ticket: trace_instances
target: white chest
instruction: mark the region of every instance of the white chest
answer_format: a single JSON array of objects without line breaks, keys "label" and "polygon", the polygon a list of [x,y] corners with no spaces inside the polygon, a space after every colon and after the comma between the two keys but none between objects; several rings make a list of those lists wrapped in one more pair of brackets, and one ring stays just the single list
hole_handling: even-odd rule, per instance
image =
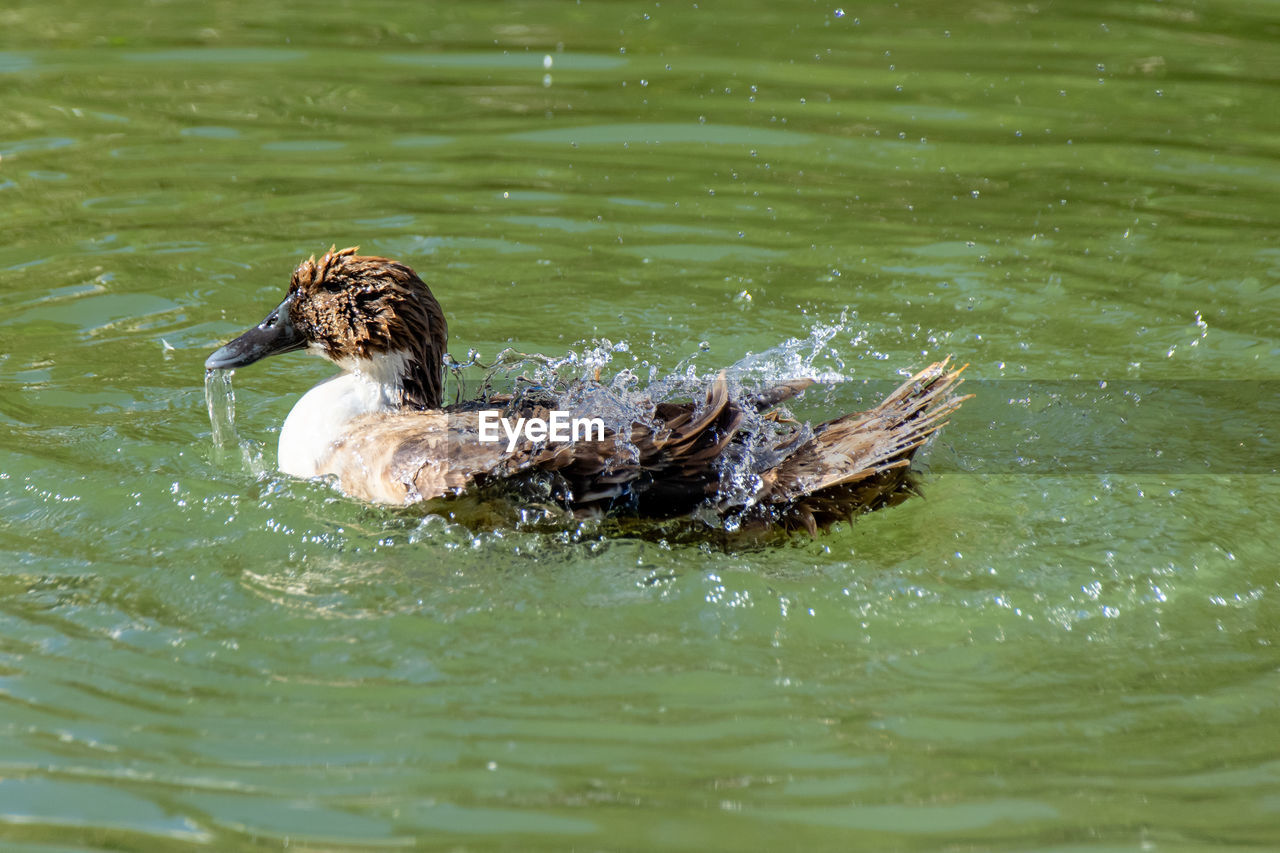
[{"label": "white chest", "polygon": [[281,429],[278,447],[278,467],[283,473],[302,478],[308,478],[331,472],[322,469],[322,463],[329,457],[334,442],[343,436],[352,420],[363,415],[393,411],[397,408],[399,382],[395,379],[396,371],[404,362],[399,355],[351,364],[352,370],[323,381],[308,391],[292,408]]}]

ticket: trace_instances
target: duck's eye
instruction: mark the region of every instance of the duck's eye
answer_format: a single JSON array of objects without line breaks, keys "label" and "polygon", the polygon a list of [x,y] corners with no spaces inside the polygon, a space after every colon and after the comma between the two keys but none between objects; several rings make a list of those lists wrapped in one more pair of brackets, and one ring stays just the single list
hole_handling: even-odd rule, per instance
[{"label": "duck's eye", "polygon": [[322,281],[321,285],[326,292],[335,293],[342,292],[346,287],[346,282],[339,279],[328,278]]}]

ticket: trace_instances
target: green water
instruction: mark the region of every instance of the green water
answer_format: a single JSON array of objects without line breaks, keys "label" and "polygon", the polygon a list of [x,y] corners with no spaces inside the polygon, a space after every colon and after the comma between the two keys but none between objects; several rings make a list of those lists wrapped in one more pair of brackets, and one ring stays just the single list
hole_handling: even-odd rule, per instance
[{"label": "green water", "polygon": [[[44,3],[0,9],[0,844],[12,850],[359,849],[381,846],[529,849],[1187,850],[1280,847],[1280,579],[1276,569],[1280,160],[1280,11],[1273,2],[883,3],[595,3]],[[277,428],[297,395],[332,369],[300,354],[268,360],[234,377],[243,454],[215,451],[202,388],[204,357],[275,305],[297,260],[336,243],[400,258],[420,270],[446,308],[453,353],[546,352],[626,342],[610,367],[710,368],[836,327],[824,366],[851,379],[797,407],[806,418],[859,405],[860,388],[954,352],[977,391],[927,458],[926,496],[792,545],[734,553],[565,532],[469,531],[411,512],[374,509],[271,473]]]}]

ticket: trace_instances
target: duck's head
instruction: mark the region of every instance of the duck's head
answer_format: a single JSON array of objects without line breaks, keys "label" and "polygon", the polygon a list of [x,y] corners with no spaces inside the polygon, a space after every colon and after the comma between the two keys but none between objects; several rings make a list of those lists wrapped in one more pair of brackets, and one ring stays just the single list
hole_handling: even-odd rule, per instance
[{"label": "duck's head", "polygon": [[355,247],[327,252],[318,261],[313,256],[295,269],[285,299],[259,324],[215,352],[204,362],[207,370],[242,367],[266,357],[305,348],[332,361],[345,370],[363,373],[380,382],[397,386],[402,404],[416,408],[435,408],[441,404],[443,358],[447,341],[447,328],[441,308],[426,285],[411,268],[387,258],[357,255]]}]

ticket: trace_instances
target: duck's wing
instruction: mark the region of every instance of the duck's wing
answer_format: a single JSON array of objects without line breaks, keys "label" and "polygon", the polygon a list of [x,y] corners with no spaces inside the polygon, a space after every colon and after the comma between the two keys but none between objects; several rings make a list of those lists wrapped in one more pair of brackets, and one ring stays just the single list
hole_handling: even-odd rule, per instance
[{"label": "duck's wing", "polygon": [[949,368],[950,357],[915,374],[872,410],[838,417],[815,428],[813,437],[764,476],[765,484],[760,503],[781,510],[785,521],[814,531],[859,510],[873,509],[903,494],[909,465],[915,452],[947,422],[947,418],[971,395],[961,397],[954,394],[964,368]]},{"label": "duck's wing", "polygon": [[[603,440],[535,445],[523,437],[510,451],[505,437],[497,442],[479,442],[479,410],[426,411],[367,416],[353,421],[347,433],[335,444],[320,471],[337,477],[339,488],[347,495],[377,503],[401,505],[447,496],[500,483],[518,489],[537,478],[543,487],[550,480],[555,501],[580,514],[596,514],[613,509],[666,517],[686,512],[716,494],[719,484],[718,457],[735,437],[744,419],[743,409],[732,403],[724,373],[712,382],[703,399],[693,403],[657,405],[652,422],[633,424],[626,436],[606,430]],[[508,417],[549,418],[550,410],[542,405],[529,405]],[[783,397],[793,396],[804,386],[793,383]]]},{"label": "duck's wing", "polygon": [[463,492],[477,480],[503,468],[528,461],[528,453],[507,454],[505,441],[481,443],[478,439],[478,412],[449,413],[435,410],[366,416],[353,421],[346,434],[335,443],[329,456],[320,466],[321,473],[336,475],[340,489],[347,495],[376,503],[402,505]]},{"label": "duck's wing", "polygon": [[655,407],[653,422],[633,424],[628,437],[607,432],[604,440],[555,446],[545,449],[532,461],[537,470],[554,472],[563,479],[569,504],[580,514],[593,514],[611,509],[664,517],[684,513],[715,494],[720,480],[716,460],[735,436],[745,417],[740,408],[732,403],[723,371],[710,385],[703,400],[690,403],[662,403]]}]

